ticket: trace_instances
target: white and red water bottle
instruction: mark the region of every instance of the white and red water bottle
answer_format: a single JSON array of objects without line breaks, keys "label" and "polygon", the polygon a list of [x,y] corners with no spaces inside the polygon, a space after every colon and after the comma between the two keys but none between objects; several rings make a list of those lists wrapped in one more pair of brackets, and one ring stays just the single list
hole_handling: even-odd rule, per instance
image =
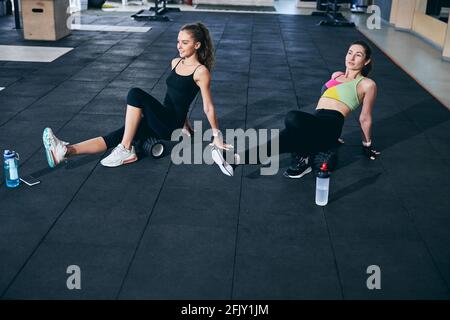
[{"label": "white and red water bottle", "polygon": [[323,163],[319,170],[317,174],[316,181],[316,195],[315,200],[317,205],[322,206],[326,206],[328,202],[329,190],[330,176],[330,172],[329,174],[327,163]]}]

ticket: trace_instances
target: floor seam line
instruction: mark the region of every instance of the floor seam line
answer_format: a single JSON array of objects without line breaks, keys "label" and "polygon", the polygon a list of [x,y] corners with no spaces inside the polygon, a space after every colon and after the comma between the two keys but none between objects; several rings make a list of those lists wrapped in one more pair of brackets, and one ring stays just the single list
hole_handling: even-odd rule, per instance
[{"label": "floor seam line", "polygon": [[[235,294],[234,289],[235,291],[234,283],[235,285],[236,270],[236,266],[238,247],[239,228],[240,222],[241,209],[242,195],[244,175],[244,166],[241,166],[240,188],[239,197],[238,213],[238,217],[236,225],[235,248],[233,263],[232,282],[230,299],[233,300]],[[245,113],[244,128],[247,129],[248,105],[249,96],[250,82],[250,77],[249,75],[247,85],[248,83],[247,90],[247,102],[245,106]],[[250,69],[252,58],[252,50],[251,45],[253,37],[254,27],[254,15],[252,15],[252,25],[250,45],[249,70],[250,73]]]}]

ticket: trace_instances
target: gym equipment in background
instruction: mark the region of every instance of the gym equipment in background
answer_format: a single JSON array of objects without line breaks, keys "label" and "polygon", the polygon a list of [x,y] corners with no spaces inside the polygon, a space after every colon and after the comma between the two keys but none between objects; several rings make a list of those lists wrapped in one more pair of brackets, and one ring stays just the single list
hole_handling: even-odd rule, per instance
[{"label": "gym equipment in background", "polygon": [[107,0],[88,0],[88,7],[91,8],[101,9],[103,5],[106,1]]},{"label": "gym equipment in background", "polygon": [[180,8],[169,8],[165,5],[167,5],[167,0],[155,0],[154,7],[150,7],[148,11],[144,10],[144,9],[131,16],[132,17],[137,21],[171,21],[169,17],[165,15],[165,13],[170,12],[180,12]]},{"label": "gym equipment in background", "polygon": [[324,12],[313,12],[312,15],[315,16],[324,16],[326,19],[319,22],[319,25],[332,26],[336,26],[355,27],[355,23],[347,21],[339,11],[343,3],[350,3],[353,1],[345,0],[323,1],[317,0],[317,7],[319,10],[324,8],[327,10]]},{"label": "gym equipment in background", "polygon": [[369,0],[354,0],[352,1],[351,10],[349,10],[353,13],[366,13],[369,4]]}]

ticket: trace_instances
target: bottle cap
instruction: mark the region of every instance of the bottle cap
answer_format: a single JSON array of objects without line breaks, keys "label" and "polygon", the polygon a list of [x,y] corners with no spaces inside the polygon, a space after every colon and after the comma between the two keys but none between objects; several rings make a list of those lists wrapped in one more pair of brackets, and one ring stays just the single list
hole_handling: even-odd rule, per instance
[{"label": "bottle cap", "polygon": [[328,170],[328,165],[325,161],[321,166],[317,173],[317,177],[322,178],[329,178],[330,176],[330,172]]},{"label": "bottle cap", "polygon": [[4,150],[4,154],[3,154],[5,159],[15,158],[16,155],[15,151],[9,150]]}]

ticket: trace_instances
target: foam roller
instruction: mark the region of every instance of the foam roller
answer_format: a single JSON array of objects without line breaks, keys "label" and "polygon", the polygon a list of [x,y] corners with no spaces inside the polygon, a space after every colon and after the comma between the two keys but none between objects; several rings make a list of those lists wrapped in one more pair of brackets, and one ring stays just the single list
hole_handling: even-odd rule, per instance
[{"label": "foam roller", "polygon": [[143,153],[154,158],[159,158],[163,156],[164,154],[165,147],[164,143],[160,140],[156,138],[152,137],[148,138],[142,142],[142,149]]}]

